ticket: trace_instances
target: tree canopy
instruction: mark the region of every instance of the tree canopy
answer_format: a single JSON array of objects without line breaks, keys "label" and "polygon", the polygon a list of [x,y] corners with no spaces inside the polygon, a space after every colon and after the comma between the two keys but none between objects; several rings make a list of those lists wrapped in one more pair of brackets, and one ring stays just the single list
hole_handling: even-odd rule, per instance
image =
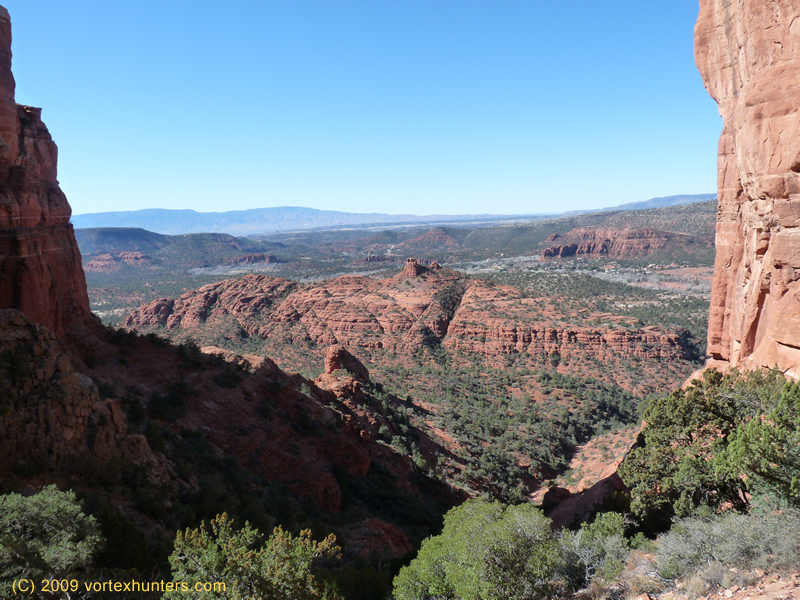
[{"label": "tree canopy", "polygon": [[[174,551],[170,558],[174,581],[187,583],[197,600],[225,598],[236,599],[282,600],[288,599],[299,600],[338,599],[338,595],[326,584],[317,580],[312,571],[316,559],[339,557],[335,536],[331,535],[320,542],[313,541],[310,531],[304,530],[296,538],[278,526],[265,541],[261,534],[247,523],[238,531],[225,513],[210,521],[210,527],[204,524],[198,529],[188,529],[177,534]],[[165,594],[166,599],[185,598],[185,593],[178,591]],[[200,591],[194,586],[199,583],[204,590]]]},{"label": "tree canopy", "polygon": [[0,593],[6,582],[16,579],[67,579],[91,564],[94,555],[103,542],[94,517],[84,515],[73,491],[62,492],[54,485],[49,485],[36,494],[27,497],[14,493],[0,497]]},{"label": "tree canopy", "polygon": [[664,511],[685,517],[704,504],[715,509],[727,504],[739,511],[748,511],[751,496],[764,497],[800,506],[800,384],[787,381],[779,371],[742,373],[734,371],[724,375],[712,370],[705,373],[704,379],[653,402],[644,413],[645,424],[639,445],[620,466],[619,474],[631,489],[631,509],[639,517],[648,517]]},{"label": "tree canopy", "polygon": [[477,499],[469,501],[447,513],[442,534],[425,540],[416,559],[408,566],[403,568],[394,580],[394,596],[396,600],[412,600],[429,597],[470,600],[529,599],[546,597],[546,584],[554,573],[558,558],[557,545],[552,533],[549,520],[538,510],[529,504],[509,506]]}]

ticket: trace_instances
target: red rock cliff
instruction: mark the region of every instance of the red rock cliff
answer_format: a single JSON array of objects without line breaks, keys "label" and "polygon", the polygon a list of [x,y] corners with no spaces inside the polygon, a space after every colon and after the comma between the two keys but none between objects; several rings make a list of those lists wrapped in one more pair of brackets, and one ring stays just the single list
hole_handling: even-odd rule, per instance
[{"label": "red rock cliff", "polygon": [[789,376],[800,378],[800,4],[795,0],[700,0],[700,10],[695,32],[695,59],[708,91],[717,102],[725,125],[719,143],[718,182],[719,203],[716,236],[716,259],[709,328],[709,366],[778,367]]},{"label": "red rock cliff", "polygon": [[11,28],[9,15],[5,8],[0,7],[0,283],[0,308],[18,308],[33,320],[53,330],[62,337],[90,315],[89,301],[78,248],[70,222],[71,209],[57,182],[57,148],[40,117],[41,109],[15,104],[15,82],[11,69]]}]

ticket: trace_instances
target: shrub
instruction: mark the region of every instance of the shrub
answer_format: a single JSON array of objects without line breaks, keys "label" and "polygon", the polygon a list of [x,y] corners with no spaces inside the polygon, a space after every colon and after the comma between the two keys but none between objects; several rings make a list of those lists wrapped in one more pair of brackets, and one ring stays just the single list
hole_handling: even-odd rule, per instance
[{"label": "shrub", "polygon": [[623,515],[616,513],[606,513],[598,515],[592,524],[583,523],[578,531],[563,530],[559,538],[561,561],[558,567],[558,572],[570,589],[577,590],[585,587],[596,579],[610,581],[619,576],[624,566],[625,560],[629,553],[628,544],[624,536],[625,524]]},{"label": "shrub", "polygon": [[748,511],[747,491],[754,495],[767,495],[800,506],[800,384],[788,382],[780,372],[740,374],[734,371],[723,376],[714,370],[705,373],[703,381],[696,381],[688,388],[675,391],[667,397],[652,401],[643,416],[648,425],[643,431],[644,444],[632,451],[619,470],[620,476],[631,489],[631,506],[634,513],[643,518],[672,511],[680,517],[688,516],[701,505],[717,508],[727,502],[738,511]]},{"label": "shrub", "polygon": [[403,568],[394,581],[394,596],[396,600],[412,600],[429,597],[486,600],[547,598],[549,581],[555,568],[557,546],[552,534],[549,520],[538,510],[528,504],[504,508],[500,503],[480,500],[470,500],[446,513],[443,534],[425,540],[416,559],[408,566]]},{"label": "shrub", "polygon": [[[188,529],[177,534],[174,551],[170,557],[174,581],[187,583],[189,588],[195,590],[195,584],[211,584],[212,590],[193,594],[198,600],[226,597],[262,598],[268,600],[291,598],[299,600],[332,599],[340,598],[330,587],[318,581],[312,573],[313,564],[319,559],[339,557],[339,550],[332,535],[319,542],[313,541],[310,530],[302,531],[296,538],[279,527],[266,539],[247,523],[237,531],[225,513],[210,521],[210,528],[204,525],[198,530]],[[186,594],[179,591],[165,594],[166,599],[183,599]]]},{"label": "shrub", "polygon": [[55,485],[50,485],[35,495],[28,497],[13,493],[0,497],[0,595],[11,597],[10,582],[15,579],[26,578],[38,581],[44,578],[68,579],[73,575],[89,566],[102,543],[99,528],[94,518],[84,514],[72,491],[60,492]]},{"label": "shrub", "polygon": [[761,569],[790,569],[800,567],[800,511],[790,510],[781,513],[744,515],[731,513],[715,516],[686,518],[676,521],[671,530],[659,538],[656,562],[660,576],[669,579],[685,579],[699,574],[708,584],[719,584],[718,577],[711,577],[720,571],[718,566],[742,570]]}]

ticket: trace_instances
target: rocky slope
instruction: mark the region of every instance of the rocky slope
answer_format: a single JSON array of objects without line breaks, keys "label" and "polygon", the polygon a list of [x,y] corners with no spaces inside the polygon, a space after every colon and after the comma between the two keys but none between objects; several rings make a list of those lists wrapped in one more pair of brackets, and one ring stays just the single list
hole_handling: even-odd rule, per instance
[{"label": "rocky slope", "polygon": [[117,457],[144,466],[157,482],[169,482],[175,475],[161,456],[153,453],[143,435],[129,434],[126,417],[119,403],[101,397],[94,380],[75,370],[69,353],[53,332],[32,322],[21,311],[3,308],[0,312],[0,438],[0,471],[8,473],[21,467],[28,470],[33,467],[41,471],[70,472],[80,462],[88,460],[99,466]]},{"label": "rocky slope", "polygon": [[11,69],[11,27],[8,12],[0,6],[0,141],[0,273],[0,306],[20,309],[33,320],[46,326],[62,336],[81,326],[90,315],[89,302],[77,244],[69,221],[71,209],[57,182],[57,148],[41,118],[41,109],[15,104],[15,82]]},{"label": "rocky slope", "polygon": [[800,378],[800,170],[800,146],[796,145],[800,123],[800,7],[792,0],[701,0],[695,35],[695,58],[708,92],[717,102],[725,125],[719,143],[719,204],[716,234],[716,260],[709,329],[710,366],[748,368],[777,366],[788,375]]},{"label": "rocky slope", "polygon": [[136,268],[149,266],[153,264],[152,258],[147,255],[140,252],[121,252],[116,256],[107,253],[96,256],[88,261],[84,267],[88,271],[93,271],[107,273],[117,272],[126,265]]}]

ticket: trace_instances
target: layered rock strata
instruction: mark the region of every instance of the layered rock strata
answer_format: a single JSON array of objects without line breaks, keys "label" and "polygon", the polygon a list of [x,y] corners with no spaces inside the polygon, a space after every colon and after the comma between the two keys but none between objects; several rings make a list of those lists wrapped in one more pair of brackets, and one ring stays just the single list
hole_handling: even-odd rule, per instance
[{"label": "layered rock strata", "polygon": [[704,242],[691,235],[649,229],[635,230],[606,230],[583,228],[575,228],[562,236],[556,233],[550,236],[547,241],[551,242],[558,241],[562,243],[543,249],[541,255],[542,259],[582,256],[596,258],[604,257],[618,259],[626,259],[645,256],[662,249],[683,247]]},{"label": "layered rock strata", "polygon": [[3,309],[0,313],[0,473],[16,468],[67,471],[91,458],[99,465],[117,457],[147,466],[151,476],[158,481],[167,481],[171,475],[162,458],[151,451],[144,436],[128,434],[126,419],[119,402],[101,398],[93,380],[75,370],[68,352],[52,331],[32,322],[19,310]]},{"label": "layered rock strata", "polygon": [[[473,282],[467,285],[452,315],[443,309],[440,293],[461,279],[455,272],[440,268],[428,270],[424,277],[404,272],[395,277],[377,281],[366,277],[346,276],[323,283],[304,286],[283,279],[261,275],[252,275],[212,284],[186,293],[179,299],[159,299],[134,311],[125,321],[126,327],[144,331],[163,330],[181,340],[188,333],[202,338],[201,331],[241,331],[243,335],[328,346],[341,344],[351,349],[382,349],[396,351],[412,351],[436,337],[445,348],[492,356],[520,353],[557,353],[565,357],[584,355],[602,359],[621,354],[648,360],[676,361],[686,357],[690,350],[680,336],[657,327],[594,327],[558,324],[542,315],[534,319],[541,309],[543,298],[522,298],[518,290],[505,286],[489,286]],[[406,270],[423,268],[416,263],[406,263]]]},{"label": "layered rock strata", "polygon": [[695,35],[695,59],[708,92],[716,100],[724,125],[719,144],[718,177],[719,203],[716,234],[716,259],[708,336],[709,366],[750,368],[775,366],[794,379],[800,377],[800,143],[800,4],[793,0],[701,0]]},{"label": "layered rock strata", "polygon": [[0,308],[17,308],[36,322],[46,326],[62,336],[83,324],[91,313],[79,251],[70,222],[71,209],[58,184],[56,171],[57,148],[41,118],[41,109],[17,105],[14,100],[15,83],[11,68],[11,27],[8,12],[0,6],[0,282]]}]

